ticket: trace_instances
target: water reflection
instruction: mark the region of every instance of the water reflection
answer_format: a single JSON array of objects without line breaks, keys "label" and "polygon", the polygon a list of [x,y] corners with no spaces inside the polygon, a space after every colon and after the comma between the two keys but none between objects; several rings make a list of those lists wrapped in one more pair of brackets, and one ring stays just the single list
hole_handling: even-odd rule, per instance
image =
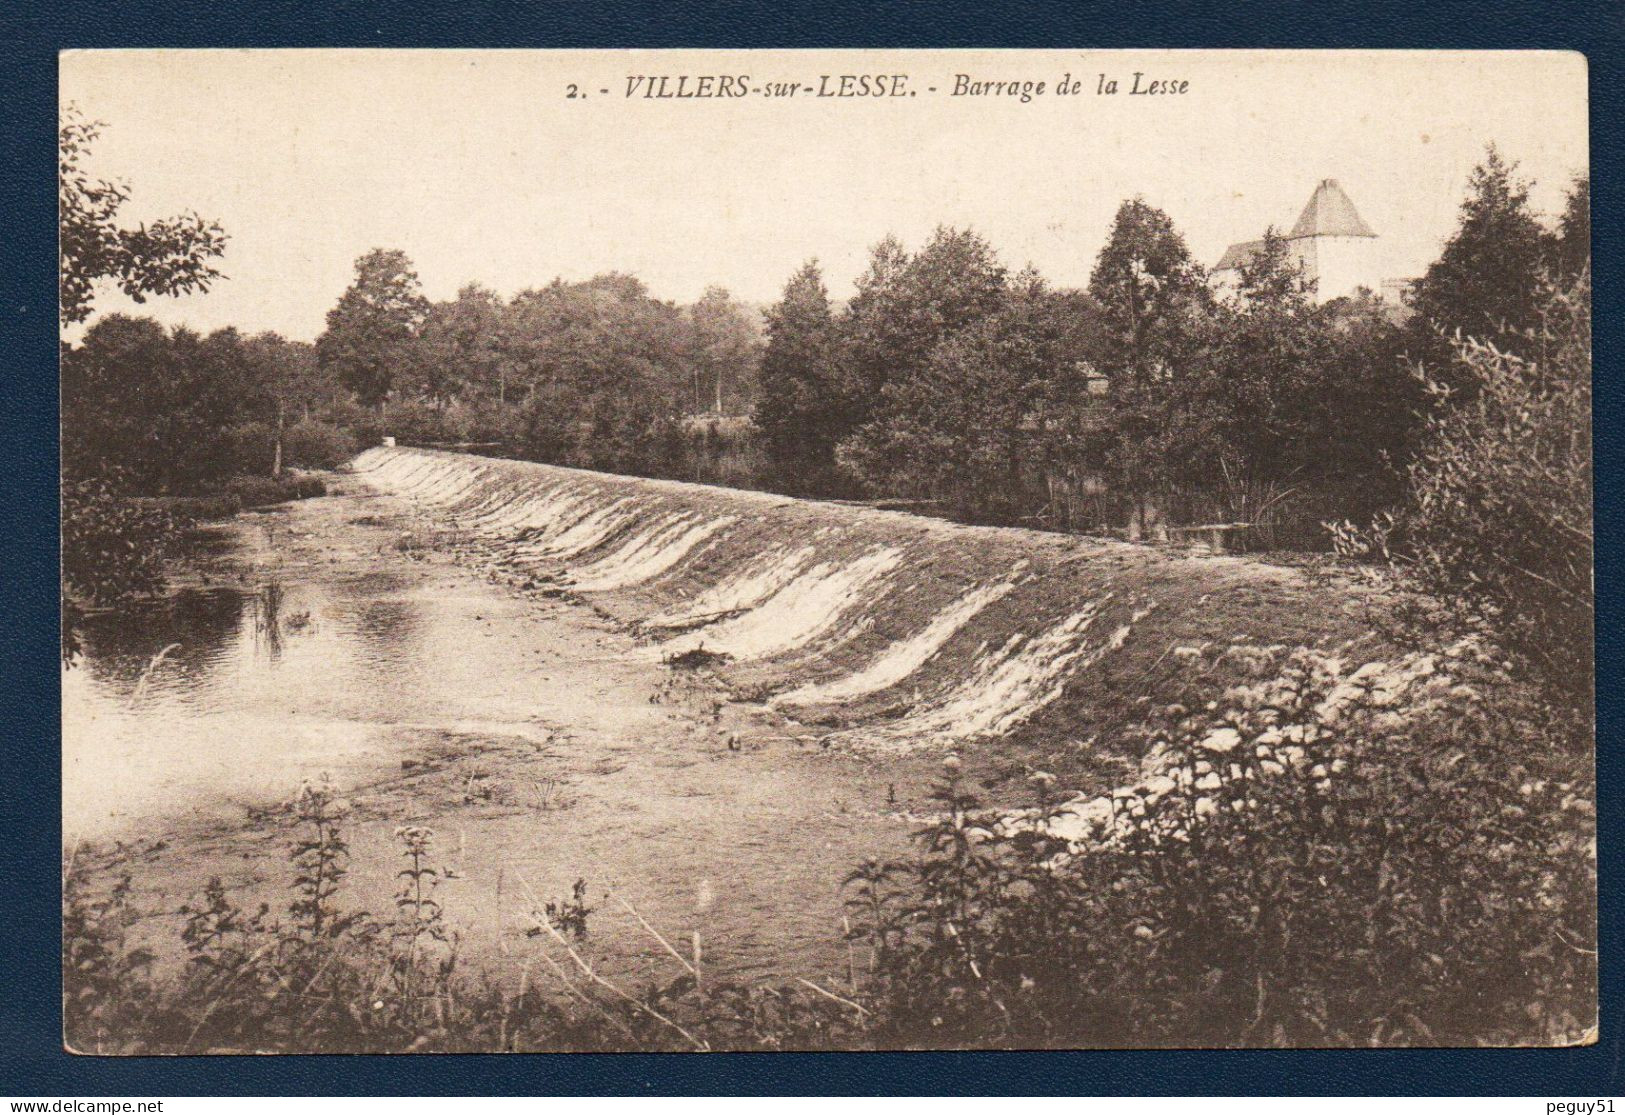
[{"label": "water reflection", "polygon": [[185,588],[169,596],[91,615],[84,624],[82,657],[63,673],[64,820],[71,834],[95,835],[146,814],[184,810],[209,800],[278,796],[307,769],[339,769],[378,749],[382,735],[396,716],[413,712],[412,687],[424,673],[413,643],[422,627],[420,604],[401,598],[391,577],[333,577]]},{"label": "water reflection", "polygon": [[[473,725],[495,732],[528,732],[536,719],[536,681],[545,668],[534,656],[518,655],[493,635],[493,609],[524,606],[497,600],[480,588],[450,590],[425,582],[417,569],[373,565],[366,557],[350,563],[279,562],[283,576],[256,580],[228,553],[209,563],[214,581],[166,597],[91,616],[85,626],[82,658],[63,674],[64,823],[69,835],[103,836],[149,817],[203,809],[215,814],[233,802],[274,800],[294,791],[305,775],[372,772],[396,764],[404,741]],[[261,551],[259,536],[238,534],[245,548]]]},{"label": "water reflection", "polygon": [[178,687],[201,684],[236,640],[244,618],[244,593],[234,588],[185,589],[164,600],[136,602],[120,609],[92,614],[83,622],[83,659],[76,665],[106,691],[129,699],[156,656],[167,647],[176,646],[147,680]]},{"label": "water reflection", "polygon": [[282,587],[277,581],[264,585],[252,599],[250,610],[253,616],[257,652],[262,648],[273,664],[280,657],[282,648],[281,617]]},{"label": "water reflection", "polygon": [[273,666],[280,658],[285,644],[285,638],[311,632],[313,623],[311,609],[297,609],[286,606],[286,594],[281,581],[272,581],[265,584],[251,597],[247,598],[247,612],[251,618],[255,639],[255,652]]}]

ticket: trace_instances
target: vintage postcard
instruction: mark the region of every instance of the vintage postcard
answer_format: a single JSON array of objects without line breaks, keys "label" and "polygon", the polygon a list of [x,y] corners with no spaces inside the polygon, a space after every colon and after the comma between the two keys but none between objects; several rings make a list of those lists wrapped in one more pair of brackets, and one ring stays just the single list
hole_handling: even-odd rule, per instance
[{"label": "vintage postcard", "polygon": [[1586,59],[1566,52],[837,50],[812,51],[71,50],[60,57],[63,918],[64,1044],[76,1054],[1556,1046],[1597,1040],[1588,101]]}]

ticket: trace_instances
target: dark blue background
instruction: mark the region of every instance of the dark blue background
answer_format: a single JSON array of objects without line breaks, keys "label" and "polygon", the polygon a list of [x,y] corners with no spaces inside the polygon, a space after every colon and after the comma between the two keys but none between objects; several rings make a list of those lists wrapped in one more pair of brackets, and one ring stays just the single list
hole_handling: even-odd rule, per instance
[{"label": "dark blue background", "polygon": [[1620,862],[1621,770],[1618,597],[1599,593],[1599,784],[1601,788],[1603,997],[1601,1045],[1571,1051],[1091,1052],[1058,1054],[592,1055],[474,1057],[80,1058],[59,1049],[59,762],[55,191],[57,50],[74,47],[360,46],[601,47],[1280,47],[1543,48],[1580,50],[1590,58],[1595,253],[1598,584],[1607,587],[1618,567],[1621,391],[1618,306],[1622,9],[1619,4],[1476,4],[1434,0],[1251,4],[974,2],[676,3],[571,4],[476,0],[382,4],[339,0],[135,3],[9,1],[0,15],[0,308],[0,435],[5,441],[0,568],[7,595],[0,621],[0,703],[5,719],[0,781],[0,1095],[421,1094],[1205,1094],[1508,1094],[1580,1097],[1621,1094]]}]

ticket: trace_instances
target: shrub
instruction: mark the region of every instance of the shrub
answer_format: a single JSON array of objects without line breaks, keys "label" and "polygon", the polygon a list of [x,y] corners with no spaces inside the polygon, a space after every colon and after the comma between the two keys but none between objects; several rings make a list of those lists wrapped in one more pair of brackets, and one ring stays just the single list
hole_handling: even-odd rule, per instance
[{"label": "shrub", "polygon": [[120,1033],[126,1018],[137,1016],[154,996],[149,971],[154,959],[150,951],[129,946],[126,934],[136,915],[129,905],[130,877],[124,875],[106,894],[91,894],[85,872],[71,861],[63,869],[63,1013],[64,1037],[70,1049],[85,1053],[113,1052],[127,1048],[129,1035]]},{"label": "shrub", "polygon": [[228,518],[243,510],[242,500],[237,496],[220,490],[209,494],[185,496],[144,497],[137,502],[164,509],[177,520],[189,524],[204,521]]},{"label": "shrub", "polygon": [[325,483],[318,477],[288,475],[280,478],[257,475],[235,477],[223,484],[223,494],[229,499],[235,500],[240,508],[262,507],[295,499],[309,498],[325,494]]},{"label": "shrub", "polygon": [[62,486],[62,572],[65,592],[100,605],[130,596],[157,592],[164,584],[163,562],[176,536],[176,522],[166,511],[124,496],[116,472],[85,479],[65,479]]},{"label": "shrub", "polygon": [[1567,288],[1547,287],[1540,308],[1540,325],[1529,335],[1516,338],[1519,357],[1486,340],[1460,339],[1450,380],[1464,387],[1454,391],[1430,377],[1426,381],[1438,407],[1426,426],[1422,448],[1410,469],[1408,502],[1364,533],[1342,527],[1339,542],[1344,553],[1377,553],[1462,618],[1493,633],[1497,641],[1536,667],[1545,681],[1587,704],[1594,677],[1593,628],[1594,621],[1591,408],[1591,318],[1589,273],[1584,273]]},{"label": "shrub", "polygon": [[390,965],[379,927],[367,914],[341,909],[335,897],[347,869],[348,849],[338,828],[347,806],[324,785],[305,786],[293,805],[298,833],[289,854],[295,877],[287,921],[276,920],[264,905],[250,916],[231,904],[219,879],[210,879],[199,904],[182,907],[187,920],[181,936],[188,958],[180,980],[160,983],[147,976],[151,954],[127,952],[120,927],[129,920],[118,888],[111,899],[89,902],[72,871],[65,886],[64,1001],[96,1004],[95,1012],[79,1011],[64,1018],[68,1041],[75,1048],[118,1053],[226,1050],[400,1048],[399,1024],[380,996],[381,976]]},{"label": "shrub", "polygon": [[1596,930],[1593,788],[1577,741],[1553,738],[1542,706],[1484,698],[1495,677],[1459,647],[1454,660],[1425,656],[1353,670],[1321,654],[1242,651],[1275,674],[1195,713],[1175,705],[1148,739],[1146,780],[1092,803],[1057,803],[1040,775],[1041,807],[1013,822],[984,812],[952,766],[938,794],[940,818],[921,832],[922,855],[914,864],[868,866],[854,875],[853,912],[877,959],[878,1043],[912,1046],[1240,1046],[1542,1044],[1581,1041],[1595,1024]]},{"label": "shrub", "polygon": [[357,439],[352,433],[335,425],[316,419],[305,419],[290,425],[284,433],[284,465],[313,469],[333,469],[351,458],[357,450]]}]

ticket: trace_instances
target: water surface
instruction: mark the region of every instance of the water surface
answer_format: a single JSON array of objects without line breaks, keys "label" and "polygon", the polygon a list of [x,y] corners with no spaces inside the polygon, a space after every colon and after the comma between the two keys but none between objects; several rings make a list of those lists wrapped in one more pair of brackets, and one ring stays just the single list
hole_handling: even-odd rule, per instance
[{"label": "water surface", "polygon": [[486,620],[461,596],[419,592],[416,579],[387,565],[361,571],[307,562],[272,578],[254,578],[240,570],[230,583],[182,587],[167,597],[93,615],[85,624],[83,658],[63,672],[64,824],[68,839],[119,834],[136,822],[290,797],[303,779],[323,772],[356,776],[395,760],[412,728],[478,724],[523,733],[533,718],[508,656],[483,654],[479,632]]}]

